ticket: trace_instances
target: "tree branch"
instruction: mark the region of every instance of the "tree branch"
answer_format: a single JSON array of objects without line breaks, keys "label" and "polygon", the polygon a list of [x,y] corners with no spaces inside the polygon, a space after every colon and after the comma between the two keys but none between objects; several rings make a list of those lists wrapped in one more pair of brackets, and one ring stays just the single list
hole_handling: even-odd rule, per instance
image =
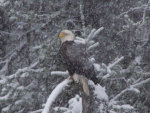
[{"label": "tree branch", "polygon": [[150,82],[150,78],[147,79],[142,81],[138,83],[131,85],[130,87],[123,90],[112,99],[110,100],[110,104],[113,104],[115,100],[119,98],[121,96],[126,92],[129,91],[133,91],[137,93],[141,93],[140,92],[137,88],[136,90],[136,87],[141,87],[142,85],[147,83]]},{"label": "tree branch", "polygon": [[68,71],[63,72],[65,71],[52,71],[51,74],[52,75],[64,76],[64,77],[68,75],[69,75]]},{"label": "tree branch", "polygon": [[117,64],[124,59],[124,56],[123,56],[119,58],[113,63],[108,65],[107,69],[107,73],[104,77],[103,75],[103,79],[105,79],[111,76],[110,72],[111,74],[111,68],[115,66]]},{"label": "tree branch", "polygon": [[51,106],[57,97],[63,90],[71,81],[72,80],[66,79],[65,80],[61,82],[61,83],[56,86],[56,87],[52,92],[49,97],[43,110],[42,113],[49,113],[49,111],[51,108]]}]

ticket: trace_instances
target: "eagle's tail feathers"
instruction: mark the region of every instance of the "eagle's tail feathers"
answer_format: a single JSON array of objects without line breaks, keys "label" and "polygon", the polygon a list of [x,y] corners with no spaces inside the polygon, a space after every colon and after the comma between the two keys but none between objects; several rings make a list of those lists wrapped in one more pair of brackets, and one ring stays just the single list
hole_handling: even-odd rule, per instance
[{"label": "eagle's tail feathers", "polygon": [[88,79],[85,77],[81,75],[81,76],[77,74],[74,74],[73,76],[73,80],[78,83],[81,83],[83,90],[83,91],[88,97],[90,95],[89,90],[88,83]]},{"label": "eagle's tail feathers", "polygon": [[80,82],[81,82],[84,93],[88,96],[90,95],[89,91],[88,80],[86,77],[82,76],[80,76]]}]

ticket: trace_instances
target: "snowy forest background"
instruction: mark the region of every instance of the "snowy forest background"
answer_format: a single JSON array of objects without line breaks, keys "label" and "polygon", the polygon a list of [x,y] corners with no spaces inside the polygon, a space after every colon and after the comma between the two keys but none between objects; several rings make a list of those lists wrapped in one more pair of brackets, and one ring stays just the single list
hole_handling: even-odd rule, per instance
[{"label": "snowy forest background", "polygon": [[[95,45],[90,47],[88,52],[90,57],[95,64],[97,69],[99,78],[102,79],[99,86],[90,85],[91,91],[90,97],[92,100],[90,104],[91,113],[150,113],[150,0],[83,0],[81,1],[69,0],[0,0],[0,113],[41,113],[50,94],[55,87],[68,76],[62,65],[60,65],[58,52],[60,45],[60,41],[57,36],[62,29],[68,29],[73,31],[77,36],[85,39],[92,31],[102,28],[100,32],[92,39]],[[72,83],[61,93],[52,105],[51,113],[81,113],[81,101],[82,95],[80,85]],[[100,89],[106,94],[100,96],[96,89]],[[115,65],[110,65],[115,63]]]}]

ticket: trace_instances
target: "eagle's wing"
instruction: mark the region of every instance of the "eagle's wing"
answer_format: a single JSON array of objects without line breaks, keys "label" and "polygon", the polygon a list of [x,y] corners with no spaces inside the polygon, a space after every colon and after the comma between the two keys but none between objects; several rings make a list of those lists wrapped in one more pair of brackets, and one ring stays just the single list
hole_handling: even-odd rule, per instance
[{"label": "eagle's wing", "polygon": [[67,52],[66,50],[68,57],[75,58],[72,60],[76,60],[80,57],[79,56],[82,58],[88,58],[87,55],[88,55],[86,51],[86,48],[84,44],[79,44],[74,42],[67,47]]},{"label": "eagle's wing", "polygon": [[70,66],[74,66],[69,68],[73,68],[71,69],[75,68],[74,69],[77,74],[81,74],[81,75],[85,76],[90,79],[95,76],[96,76],[95,73],[95,72],[92,62],[89,60],[88,55],[86,51],[86,49],[85,45],[81,44],[78,44],[74,42],[75,43],[73,43],[67,47],[66,54],[68,59],[71,64]]}]

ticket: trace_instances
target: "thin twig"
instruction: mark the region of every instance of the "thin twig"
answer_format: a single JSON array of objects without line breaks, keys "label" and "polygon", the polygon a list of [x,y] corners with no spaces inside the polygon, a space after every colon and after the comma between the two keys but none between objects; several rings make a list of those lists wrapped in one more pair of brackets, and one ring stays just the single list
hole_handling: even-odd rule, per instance
[{"label": "thin twig", "polygon": [[142,6],[131,8],[127,11],[122,13],[118,16],[116,17],[119,18],[125,15],[126,14],[127,14],[133,11],[141,9],[146,7],[148,5],[142,5]]}]

